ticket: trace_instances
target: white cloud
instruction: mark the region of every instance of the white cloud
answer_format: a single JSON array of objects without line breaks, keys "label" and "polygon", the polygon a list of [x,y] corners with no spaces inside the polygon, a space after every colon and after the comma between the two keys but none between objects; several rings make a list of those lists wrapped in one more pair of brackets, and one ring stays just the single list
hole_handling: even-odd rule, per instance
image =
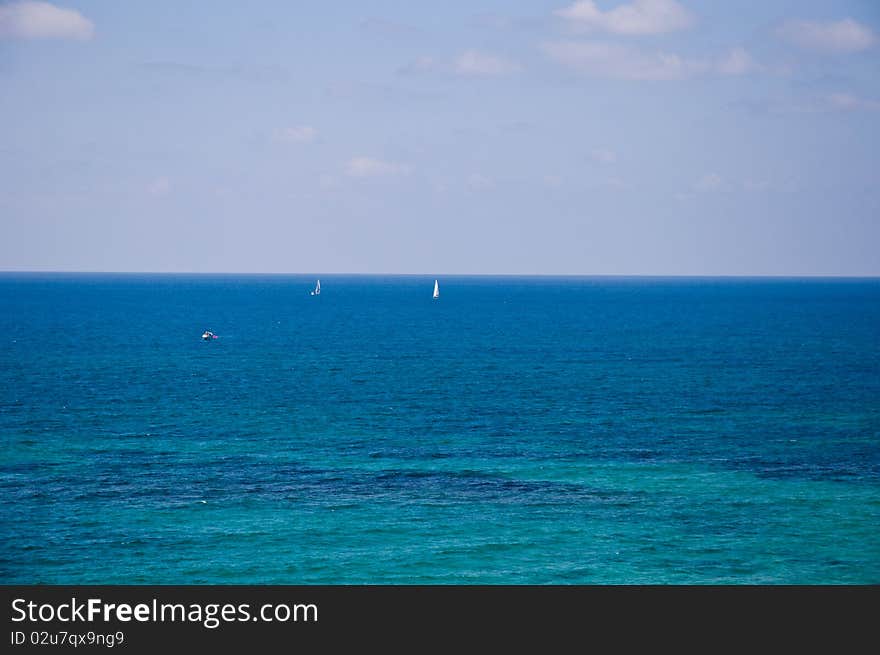
[{"label": "white cloud", "polygon": [[673,80],[682,79],[697,73],[706,71],[709,67],[705,62],[686,59],[674,54],[660,52],[650,53],[626,46],[612,43],[593,41],[564,41],[545,44],[544,49],[547,54],[556,61],[585,73],[601,77],[634,80]]},{"label": "white cloud", "polygon": [[409,167],[403,164],[376,159],[362,156],[358,156],[349,160],[346,166],[346,172],[349,176],[361,178],[374,177],[384,177],[402,175],[409,173]]},{"label": "white cloud", "polygon": [[741,75],[761,69],[743,48],[735,48],[719,59],[701,59],[682,57],[677,54],[657,51],[646,51],[631,46],[600,41],[559,41],[543,44],[544,51],[557,62],[593,76],[630,80],[679,80],[703,74]]},{"label": "white cloud", "polygon": [[602,148],[591,150],[591,156],[595,161],[606,164],[611,164],[617,162],[617,153],[611,150]]},{"label": "white cloud", "polygon": [[695,181],[690,189],[685,191],[680,191],[673,194],[675,199],[681,201],[687,201],[691,199],[696,198],[703,194],[723,193],[728,193],[734,190],[734,187],[723,179],[720,175],[714,172],[708,172]]},{"label": "white cloud", "polygon": [[314,141],[317,136],[317,130],[310,126],[302,126],[285,127],[276,131],[276,138],[280,141],[294,143],[308,143]]},{"label": "white cloud", "polygon": [[75,10],[61,8],[47,2],[31,1],[22,1],[0,6],[0,37],[27,39],[64,39],[87,40],[94,36],[94,24]]},{"label": "white cloud", "polygon": [[778,29],[777,34],[783,39],[801,47],[824,52],[854,52],[864,50],[875,44],[877,38],[870,28],[849,18],[834,22],[825,22],[801,20],[793,20],[787,21]]},{"label": "white cloud", "polygon": [[707,173],[697,181],[694,187],[696,191],[703,192],[708,192],[721,191],[724,187],[722,178],[717,173]]},{"label": "white cloud", "polygon": [[827,96],[826,101],[830,108],[840,110],[880,110],[880,101],[871,99],[867,99],[846,93],[833,93]]},{"label": "white cloud", "polygon": [[462,75],[467,76],[499,76],[518,72],[523,68],[517,63],[500,56],[474,50],[469,50],[450,60],[442,60],[427,56],[421,56],[397,69],[397,73],[407,75],[413,75],[434,73]]},{"label": "white cloud", "polygon": [[515,63],[498,56],[480,52],[473,50],[469,50],[460,55],[455,62],[455,71],[460,74],[467,75],[480,75],[487,76],[508,74],[520,70],[520,67]]},{"label": "white cloud", "polygon": [[148,185],[147,190],[149,194],[155,197],[160,197],[168,195],[171,190],[171,181],[166,177],[162,176],[155,179]]},{"label": "white cloud", "polygon": [[623,35],[639,35],[665,33],[685,29],[693,23],[693,16],[675,0],[635,0],[631,3],[622,5],[604,12],[600,10],[592,0],[579,0],[573,4],[554,13],[563,18],[573,27],[586,31],[600,31]]},{"label": "white cloud", "polygon": [[726,55],[718,60],[715,66],[716,72],[725,75],[742,75],[760,69],[746,50],[740,47],[736,47]]}]

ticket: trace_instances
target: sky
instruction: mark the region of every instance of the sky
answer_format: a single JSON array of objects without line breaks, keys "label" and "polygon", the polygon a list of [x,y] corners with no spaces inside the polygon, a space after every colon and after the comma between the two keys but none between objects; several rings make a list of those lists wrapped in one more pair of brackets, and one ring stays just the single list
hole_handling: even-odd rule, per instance
[{"label": "sky", "polygon": [[880,3],[875,0],[621,0],[276,2],[71,0],[62,2],[0,2],[0,270],[200,272],[614,275],[880,275]]}]

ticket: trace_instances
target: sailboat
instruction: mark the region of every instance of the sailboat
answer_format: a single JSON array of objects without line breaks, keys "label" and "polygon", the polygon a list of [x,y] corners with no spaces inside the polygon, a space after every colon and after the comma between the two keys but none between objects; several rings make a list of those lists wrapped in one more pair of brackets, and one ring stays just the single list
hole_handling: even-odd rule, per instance
[{"label": "sailboat", "polygon": [[433,299],[438,299],[439,297],[439,288],[438,281],[435,279],[433,294]]},{"label": "sailboat", "polygon": [[309,293],[313,296],[320,295],[321,289],[320,284],[320,280],[318,279],[314,290]]}]

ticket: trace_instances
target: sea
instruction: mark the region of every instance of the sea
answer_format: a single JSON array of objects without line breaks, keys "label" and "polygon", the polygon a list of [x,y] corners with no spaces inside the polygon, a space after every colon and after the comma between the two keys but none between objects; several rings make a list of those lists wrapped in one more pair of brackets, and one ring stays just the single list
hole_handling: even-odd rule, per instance
[{"label": "sea", "polygon": [[[448,584],[465,585],[880,584],[880,279],[106,274],[3,273],[0,287],[0,584]],[[441,297],[431,299],[436,277]],[[321,294],[310,294],[320,276]]]}]

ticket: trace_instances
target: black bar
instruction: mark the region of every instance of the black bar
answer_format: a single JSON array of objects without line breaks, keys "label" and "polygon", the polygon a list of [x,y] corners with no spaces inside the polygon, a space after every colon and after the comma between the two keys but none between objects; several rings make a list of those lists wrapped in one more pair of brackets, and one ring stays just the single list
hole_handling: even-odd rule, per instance
[{"label": "black bar", "polygon": [[[302,647],[341,648],[353,641],[364,646],[408,645],[415,651],[438,645],[469,644],[475,637],[492,644],[531,645],[553,650],[567,643],[591,650],[601,642],[622,649],[645,646],[791,646],[799,642],[814,647],[823,644],[839,652],[869,637],[876,644],[874,629],[879,598],[877,586],[331,586],[25,586],[2,586],[6,621],[5,652],[50,651],[71,647],[133,652],[225,648],[291,652]],[[182,605],[188,614],[184,621],[179,608],[165,608],[165,621],[155,620],[162,605]],[[75,606],[80,608],[76,621],[58,621],[57,610],[66,619]],[[94,616],[87,620],[89,599],[100,599]],[[51,644],[53,639],[67,639],[67,644]]]}]

